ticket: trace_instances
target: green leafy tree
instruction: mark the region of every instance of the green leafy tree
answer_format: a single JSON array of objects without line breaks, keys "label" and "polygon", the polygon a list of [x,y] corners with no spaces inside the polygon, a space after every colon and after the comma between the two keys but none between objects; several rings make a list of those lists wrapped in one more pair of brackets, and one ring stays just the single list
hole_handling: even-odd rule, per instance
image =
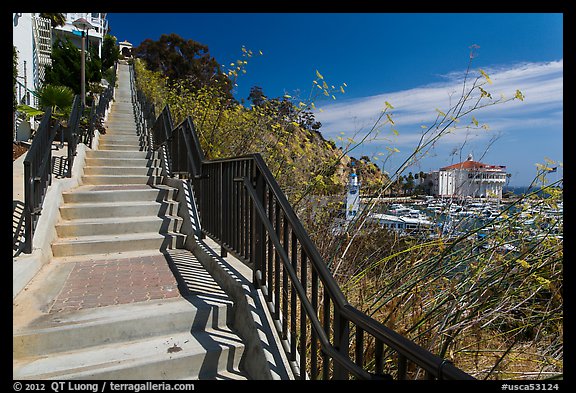
[{"label": "green leafy tree", "polygon": [[119,59],[120,53],[119,48],[117,44],[117,38],[112,35],[108,34],[104,36],[102,48],[102,71],[104,72],[113,66],[115,62]]},{"label": "green leafy tree", "polygon": [[321,127],[323,123],[316,121],[314,113],[308,108],[304,110],[302,110],[298,113],[298,117],[297,121],[300,126],[308,130],[313,131],[318,131]]},{"label": "green leafy tree", "polygon": [[266,103],[267,99],[267,98],[264,93],[262,88],[259,86],[253,86],[250,90],[249,96],[247,97],[248,101],[251,101],[253,105],[257,107],[261,107]]},{"label": "green leafy tree", "polygon": [[[70,87],[75,94],[80,94],[81,90],[80,86],[81,60],[81,56],[80,49],[75,46],[69,39],[58,39],[53,45],[51,54],[52,64],[46,67],[46,71],[44,83]],[[102,77],[102,71],[101,73],[102,64],[94,46],[87,51],[85,68],[86,72],[86,83],[93,82],[100,82]],[[88,85],[86,91],[89,91]]]},{"label": "green leafy tree", "polygon": [[232,82],[221,70],[219,63],[210,55],[207,46],[190,39],[185,39],[173,33],[168,35],[163,34],[158,41],[147,39],[132,51],[133,56],[143,59],[148,69],[152,71],[159,71],[169,79],[172,84],[179,80],[188,80],[195,91],[205,86],[217,86],[227,98],[232,98]]},{"label": "green leafy tree", "polygon": [[[102,61],[98,54],[97,46],[91,46],[87,52],[86,57],[86,82],[88,83],[92,82],[97,83],[101,82],[102,76]],[[85,90],[90,91],[88,88]]]},{"label": "green leafy tree", "polygon": [[80,77],[81,57],[79,49],[68,39],[64,40],[59,39],[53,43],[51,58],[52,60],[51,65],[46,66],[46,71],[44,83],[56,85],[65,85],[70,87],[76,93],[80,93]]}]

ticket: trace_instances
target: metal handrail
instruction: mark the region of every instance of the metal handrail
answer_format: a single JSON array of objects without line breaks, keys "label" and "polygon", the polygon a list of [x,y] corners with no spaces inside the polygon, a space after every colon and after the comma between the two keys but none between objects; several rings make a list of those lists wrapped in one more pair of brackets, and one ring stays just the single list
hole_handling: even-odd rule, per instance
[{"label": "metal handrail", "polygon": [[[87,132],[81,137],[80,141],[90,148],[92,148],[92,144],[95,132],[96,124],[101,122],[104,118],[107,110],[109,109],[113,99],[115,88],[114,83],[109,83],[108,87],[104,91],[99,97],[97,105],[93,102],[88,120],[88,125]],[[114,76],[117,72],[117,61],[114,64]]]},{"label": "metal handrail", "polygon": [[32,242],[37,222],[42,210],[42,206],[47,189],[52,180],[52,143],[61,126],[58,122],[52,127],[50,126],[51,118],[51,108],[47,107],[44,112],[43,118],[33,139],[31,146],[26,155],[23,162],[24,170],[24,198],[25,238],[23,246],[23,252],[29,255],[32,251]]},{"label": "metal handrail", "polygon": [[[167,105],[151,127],[154,140],[153,149],[165,151],[168,156],[168,172],[172,177],[176,173],[188,172],[197,196],[203,233],[213,238],[226,250],[231,252],[253,268],[253,285],[262,290],[268,303],[273,305],[273,316],[295,375],[302,379],[319,377],[318,355],[322,362],[322,378],[348,379],[351,374],[360,379],[376,379],[390,377],[384,370],[384,344],[396,354],[397,377],[402,380],[408,376],[407,365],[408,360],[425,371],[427,377],[442,379],[475,379],[447,361],[435,355],[353,307],[349,304],[260,154],[216,160],[204,160],[191,118],[186,118],[178,127],[173,127],[169,108]],[[365,334],[374,342],[375,352],[371,360],[365,359]],[[350,358],[352,324],[355,331],[355,361]],[[310,325],[310,336],[306,331]]]},{"label": "metal handrail", "polygon": [[98,106],[93,103],[90,109],[90,113],[88,116],[88,127],[86,133],[84,133],[82,137],[82,141],[87,147],[92,148],[92,144],[95,132],[96,124],[99,120],[97,114],[96,107]]},{"label": "metal handrail", "polygon": [[[264,206],[259,202],[254,188],[247,177],[238,179],[243,182],[243,184],[255,204],[255,208],[279,254],[299,296],[306,313],[310,316],[315,315],[316,312],[307,297],[306,292],[298,278],[296,273],[277,235],[271,222],[268,220]],[[340,364],[345,367],[357,377],[363,379],[371,379],[371,374],[362,369],[340,353],[332,346],[320,322],[317,318],[311,318],[310,321],[318,337],[325,352]],[[257,278],[258,286],[262,288],[261,279]],[[261,270],[256,270],[257,274],[260,273],[261,278]]]},{"label": "metal handrail", "polygon": [[[114,85],[111,84],[100,97],[97,108],[92,107],[87,133],[80,132],[80,122],[83,115],[83,106],[78,95],[74,96],[71,112],[65,128],[58,121],[51,127],[52,110],[48,107],[44,110],[44,115],[23,162],[24,168],[24,212],[25,222],[23,252],[29,255],[32,251],[33,238],[38,219],[41,213],[44,199],[48,187],[52,182],[52,144],[57,134],[61,134],[68,144],[67,149],[67,168],[66,177],[71,178],[78,143],[84,143],[91,148],[95,122],[103,117],[113,98],[114,90]],[[117,66],[116,62],[115,71]]]},{"label": "metal handrail", "polygon": [[[425,350],[421,347],[363,313],[349,304],[315,247],[279,186],[260,155],[256,153],[253,157],[258,169],[271,187],[291,226],[305,251],[315,263],[315,268],[318,269],[319,277],[330,294],[330,298],[344,319],[353,323],[364,331],[403,355],[409,360],[417,364],[437,378],[447,377],[451,379],[472,379],[471,376],[442,359]],[[260,208],[261,204],[257,201],[254,189],[248,179],[244,177],[244,184],[252,198]],[[284,260],[286,269],[292,269],[288,262]]]},{"label": "metal handrail", "polygon": [[77,145],[81,137],[79,130],[80,121],[84,107],[78,95],[75,95],[72,106],[72,108],[65,131],[66,139],[68,143],[67,154],[67,163],[68,167],[66,177],[70,178],[72,175],[72,170],[75,157],[77,154]]}]

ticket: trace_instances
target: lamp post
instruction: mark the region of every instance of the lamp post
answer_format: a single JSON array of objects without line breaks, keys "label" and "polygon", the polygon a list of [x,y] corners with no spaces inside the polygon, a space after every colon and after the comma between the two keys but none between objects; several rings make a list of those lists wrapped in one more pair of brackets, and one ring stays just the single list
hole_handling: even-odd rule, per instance
[{"label": "lamp post", "polygon": [[81,45],[81,98],[83,107],[87,106],[86,105],[85,98],[86,93],[85,90],[85,38],[86,32],[94,26],[84,18],[78,18],[72,24],[82,32]]}]

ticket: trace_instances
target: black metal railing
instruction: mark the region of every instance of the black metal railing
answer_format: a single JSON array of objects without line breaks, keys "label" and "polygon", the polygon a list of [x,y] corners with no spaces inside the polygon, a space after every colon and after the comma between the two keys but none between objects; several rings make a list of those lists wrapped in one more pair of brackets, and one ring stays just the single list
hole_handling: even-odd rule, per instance
[{"label": "black metal railing", "polygon": [[88,116],[88,125],[85,133],[82,134],[81,140],[84,144],[90,148],[92,148],[92,145],[94,137],[96,126],[100,121],[99,117],[97,114],[97,106],[93,103],[90,108],[90,112]]},{"label": "black metal railing", "polygon": [[168,174],[173,175],[187,171],[197,202],[202,225],[202,232],[215,240],[226,250],[253,268],[253,284],[262,291],[272,315],[294,374],[299,379],[389,379],[475,379],[448,361],[435,355],[353,307],[348,302],[260,154],[217,160],[205,160],[190,117],[174,128],[171,124],[170,107],[166,106],[149,130],[154,141],[153,148],[167,154]]},{"label": "black metal railing", "polygon": [[[114,81],[111,81],[108,86],[98,98],[98,104],[93,103],[88,118],[88,125],[87,130],[81,137],[80,141],[90,148],[92,148],[92,145],[96,127],[102,123],[106,113],[112,103],[115,89]],[[114,65],[114,75],[116,75],[117,69],[117,62]]]},{"label": "black metal railing", "polygon": [[97,106],[93,105],[88,121],[88,127],[86,131],[81,131],[80,124],[84,109],[79,96],[74,96],[71,112],[66,127],[52,120],[52,112],[50,108],[46,108],[40,125],[33,138],[31,146],[24,160],[24,211],[25,221],[23,252],[28,254],[32,252],[33,238],[38,219],[41,213],[45,194],[52,181],[52,143],[57,135],[61,135],[62,142],[67,141],[67,166],[66,177],[71,177],[78,143],[84,143],[91,148],[96,122],[103,118],[112,101],[114,92],[114,85],[110,84],[100,97]]},{"label": "black metal railing", "polygon": [[[96,126],[102,123],[106,113],[110,106],[113,100],[115,86],[111,82],[106,89],[98,97],[98,102],[93,101],[88,118],[88,123],[85,130],[80,129],[80,120],[83,115],[84,108],[81,103],[76,103],[77,96],[72,107],[72,112],[70,118],[73,123],[68,125],[66,134],[68,143],[68,173],[67,177],[71,177],[71,172],[78,142],[83,143],[90,148],[92,147]],[[116,72],[117,63],[114,64],[114,71]]]},{"label": "black metal railing", "polygon": [[47,189],[52,180],[52,143],[57,133],[62,130],[59,121],[51,126],[51,110],[48,106],[44,112],[42,120],[36,132],[30,147],[23,162],[24,168],[24,211],[25,223],[23,252],[28,254],[32,252],[32,241],[37,223],[42,210],[42,206]]},{"label": "black metal railing", "polygon": [[77,154],[77,145],[81,137],[80,128],[80,121],[84,108],[79,96],[77,94],[74,98],[71,111],[67,125],[64,131],[65,135],[65,139],[67,142],[67,170],[66,177],[70,178],[72,175],[72,171],[74,160]]},{"label": "black metal railing", "polygon": [[152,133],[149,131],[155,123],[156,118],[155,107],[146,97],[141,90],[137,88],[135,70],[133,66],[129,67],[130,73],[130,81],[132,102],[135,110],[137,134],[140,138],[141,145],[145,151],[152,149],[153,143]]}]

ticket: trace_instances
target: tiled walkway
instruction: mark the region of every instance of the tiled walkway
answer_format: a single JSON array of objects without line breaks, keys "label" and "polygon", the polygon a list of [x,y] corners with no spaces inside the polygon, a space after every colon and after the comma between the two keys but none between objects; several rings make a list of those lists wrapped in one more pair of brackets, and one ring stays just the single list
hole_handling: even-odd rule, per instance
[{"label": "tiled walkway", "polygon": [[172,298],[180,296],[176,280],[167,263],[166,258],[161,254],[156,255],[104,260],[92,260],[76,262],[61,291],[50,308],[51,313],[84,309],[111,305],[122,304],[151,300]]}]

